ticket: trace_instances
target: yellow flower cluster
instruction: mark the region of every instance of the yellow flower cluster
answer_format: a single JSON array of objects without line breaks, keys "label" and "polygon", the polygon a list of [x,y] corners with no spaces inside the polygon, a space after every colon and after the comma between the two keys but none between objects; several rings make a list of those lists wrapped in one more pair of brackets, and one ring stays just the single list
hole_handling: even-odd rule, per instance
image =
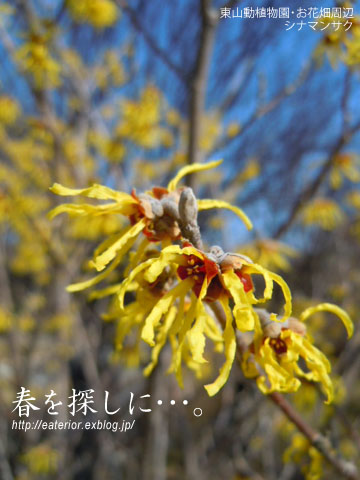
[{"label": "yellow flower cluster", "polygon": [[10,125],[14,124],[18,117],[20,113],[20,108],[18,104],[15,100],[10,97],[6,96],[0,96],[0,123],[6,125]]},{"label": "yellow flower cluster", "polygon": [[[300,433],[294,433],[291,440],[291,444],[284,453],[283,460],[286,463],[295,463],[301,465],[301,471],[303,472],[305,480],[320,480],[323,476],[323,466],[324,458],[318,450],[310,444],[308,440]],[[308,455],[310,461],[306,463],[305,462]]]},{"label": "yellow flower cluster", "polygon": [[319,197],[314,200],[308,204],[303,208],[303,223],[308,226],[315,225],[320,227],[325,230],[332,230],[336,228],[342,222],[344,218],[344,214],[340,207],[334,200],[327,198]]},{"label": "yellow flower cluster", "polygon": [[[301,384],[301,378],[314,382],[319,382],[327,396],[327,403],[332,403],[334,396],[333,385],[329,375],[331,367],[327,357],[307,339],[305,326],[302,322],[316,312],[328,311],[338,316],[344,322],[349,338],[353,332],[353,325],[348,315],[343,310],[336,306],[328,303],[323,303],[305,310],[300,317],[301,322],[293,318],[289,318],[282,324],[273,322],[265,316],[265,321],[263,312],[259,312],[262,320],[262,332],[255,332],[253,343],[243,356],[242,365],[245,376],[251,378],[256,376],[259,389],[264,393],[270,393],[274,391],[293,392],[297,391]],[[299,363],[300,359],[304,361],[308,371],[304,371]]]},{"label": "yellow flower cluster", "polygon": [[[90,218],[105,215],[122,215],[129,219],[131,225],[109,237],[95,250],[91,265],[100,273],[95,277],[69,286],[68,290],[73,292],[94,286],[106,278],[119,267],[125,255],[133,246],[137,245],[125,269],[124,280],[93,292],[91,298],[100,298],[110,295],[114,299],[106,318],[119,320],[116,338],[117,348],[121,349],[126,337],[136,330],[136,342],[145,341],[151,348],[151,359],[144,373],[148,376],[157,364],[160,352],[167,342],[172,346],[172,357],[169,371],[174,373],[182,386],[182,363],[186,364],[200,376],[203,368],[208,362],[207,343],[211,341],[216,352],[224,352],[225,359],[217,377],[205,387],[210,396],[215,395],[227,382],[237,351],[242,348],[242,367],[245,375],[255,379],[263,394],[275,391],[294,392],[300,387],[302,378],[321,384],[330,402],[333,396],[329,374],[330,365],[326,357],[308,339],[303,321],[316,311],[329,311],[339,316],[344,323],[350,337],[353,323],[344,311],[332,304],[324,304],[305,310],[299,322],[291,317],[292,306],[290,289],[281,277],[242,254],[227,253],[215,245],[206,252],[197,245],[196,212],[213,208],[225,208],[235,212],[248,228],[252,228],[251,222],[242,210],[223,201],[206,199],[196,199],[190,189],[178,185],[183,176],[218,166],[220,161],[206,164],[194,164],[182,168],[166,187],[155,187],[143,194],[119,192],[98,184],[84,189],[69,189],[56,183],[51,189],[56,194],[67,196],[84,196],[110,202],[98,204],[62,204],[51,211],[50,218],[66,211],[69,215]],[[284,312],[281,316],[257,308],[258,304],[266,302],[272,298],[274,284],[281,288],[284,298]],[[254,276],[262,277],[265,289],[260,296],[255,295]],[[308,371],[301,370],[301,358],[305,361]],[[134,296],[132,302],[124,299],[128,293]],[[135,243],[141,235],[140,243]]]},{"label": "yellow flower cluster", "polygon": [[161,145],[168,147],[172,145],[173,141],[171,132],[167,129],[160,126],[161,118],[161,105],[162,101],[160,92],[153,86],[148,86],[143,91],[138,101],[127,100],[123,102],[122,109],[122,119],[116,129],[116,133],[119,137],[128,139],[144,148],[154,148]]},{"label": "yellow flower cluster", "polygon": [[241,253],[245,254],[264,267],[277,271],[278,270],[288,271],[290,268],[290,264],[289,259],[294,258],[297,256],[296,250],[281,242],[271,239],[257,239],[252,244],[241,245]]},{"label": "yellow flower cluster", "polygon": [[59,460],[59,455],[57,451],[46,444],[40,444],[28,450],[21,458],[22,462],[27,466],[31,474],[40,475],[46,475],[53,474],[56,472]]},{"label": "yellow flower cluster", "polygon": [[116,4],[111,0],[67,0],[67,6],[71,15],[72,15],[75,20],[81,23],[89,23],[96,28],[100,29],[112,26],[117,20],[118,14]]},{"label": "yellow flower cluster", "polygon": [[60,83],[60,76],[61,68],[58,62],[50,54],[48,46],[48,35],[32,34],[26,42],[17,50],[15,58],[22,69],[33,78],[36,88],[48,88],[57,87]]},{"label": "yellow flower cluster", "polygon": [[330,172],[330,182],[331,186],[335,189],[339,189],[343,184],[344,180],[346,179],[354,183],[360,182],[360,168],[359,155],[352,153],[343,153],[337,155],[334,159],[333,166]]}]

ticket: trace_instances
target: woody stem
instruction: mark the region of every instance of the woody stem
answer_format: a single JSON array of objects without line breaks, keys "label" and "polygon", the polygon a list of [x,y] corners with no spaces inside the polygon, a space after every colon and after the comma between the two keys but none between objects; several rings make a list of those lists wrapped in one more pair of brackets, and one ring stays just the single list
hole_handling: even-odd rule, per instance
[{"label": "woody stem", "polygon": [[[341,476],[350,480],[359,480],[360,478],[356,466],[352,463],[342,458],[336,451],[328,439],[309,425],[285,398],[284,396],[277,392],[267,395],[273,402],[286,416],[308,440],[312,446],[316,448]],[[216,301],[209,305],[224,330],[226,321],[225,314],[220,302]],[[242,356],[243,346],[241,341],[241,337],[237,337],[237,360],[240,361]]]}]

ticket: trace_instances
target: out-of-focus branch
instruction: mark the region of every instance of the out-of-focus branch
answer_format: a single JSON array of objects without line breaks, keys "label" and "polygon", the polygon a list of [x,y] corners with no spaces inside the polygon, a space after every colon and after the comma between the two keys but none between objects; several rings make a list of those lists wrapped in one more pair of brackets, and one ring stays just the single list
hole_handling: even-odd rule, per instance
[{"label": "out-of-focus branch", "polygon": [[165,405],[169,403],[169,388],[163,380],[164,372],[164,356],[167,357],[169,352],[165,350],[160,359],[160,363],[155,370],[149,380],[149,385],[150,405],[153,413],[148,417],[148,424],[145,439],[144,452],[143,471],[142,478],[145,480],[166,480],[167,476],[166,468],[167,466],[167,459],[169,444],[169,430],[168,417],[164,415],[163,411],[156,408],[157,403],[157,399],[161,399]]},{"label": "out-of-focus branch", "polygon": [[224,6],[220,8],[230,8],[230,9],[234,7],[242,1],[240,0],[230,0],[224,5],[222,5]]},{"label": "out-of-focus branch", "polygon": [[138,32],[140,32],[148,45],[153,51],[163,62],[170,70],[174,72],[182,83],[187,87],[187,82],[186,77],[181,67],[175,64],[167,54],[168,53],[159,46],[151,35],[138,20],[136,12],[133,10],[125,0],[115,0],[117,4],[128,16],[132,24]]},{"label": "out-of-focus branch", "polygon": [[288,217],[279,227],[273,235],[273,239],[277,239],[287,232],[294,222],[302,207],[313,198],[326,178],[333,164],[335,157],[350,140],[355,133],[360,130],[360,121],[349,131],[345,131],[331,150],[328,158],[318,174],[312,182],[308,184],[306,188],[300,194],[292,208]]},{"label": "out-of-focus branch", "polygon": [[[312,69],[312,62],[308,61],[305,65],[294,82],[287,85],[267,103],[263,105],[259,105],[245,123],[241,125],[240,135],[247,131],[255,122],[272,111],[286,98],[292,95],[307,79]],[[236,136],[232,138],[227,137],[220,140],[215,146],[211,153],[213,154],[227,146],[238,137]],[[236,91],[230,94],[228,98],[223,101],[223,108],[232,104],[239,93]]]},{"label": "out-of-focus branch", "polygon": [[348,102],[350,87],[350,73],[347,73],[345,80],[344,90],[341,101],[341,109],[343,117],[342,134],[331,150],[327,160],[316,177],[301,193],[292,208],[288,217],[279,227],[272,237],[276,239],[282,236],[291,227],[302,207],[313,198],[326,178],[333,164],[335,157],[342,149],[360,129],[360,121],[355,124],[352,128],[349,128],[349,115],[347,106]]},{"label": "out-of-focus branch", "polygon": [[336,470],[339,474],[345,478],[353,480],[358,480],[359,478],[357,470],[354,464],[343,459],[336,453],[328,440],[306,423],[300,415],[294,409],[290,403],[278,392],[275,392],[268,395],[271,399],[283,412],[287,417],[309,441],[324,457]]},{"label": "out-of-focus branch", "polygon": [[[216,27],[219,19],[216,12],[211,9],[209,0],[201,0],[200,5],[200,10],[201,26],[199,47],[195,63],[195,67],[190,82],[190,99],[189,122],[188,161],[189,165],[201,161],[201,153],[199,150],[199,142],[201,131],[205,100],[207,81]],[[193,175],[187,176],[187,184],[193,188]]]},{"label": "out-of-focus branch", "polygon": [[1,478],[4,480],[14,480],[14,476],[13,476],[10,465],[7,458],[5,445],[4,445],[2,432],[3,428],[1,428],[0,435],[0,468]]}]

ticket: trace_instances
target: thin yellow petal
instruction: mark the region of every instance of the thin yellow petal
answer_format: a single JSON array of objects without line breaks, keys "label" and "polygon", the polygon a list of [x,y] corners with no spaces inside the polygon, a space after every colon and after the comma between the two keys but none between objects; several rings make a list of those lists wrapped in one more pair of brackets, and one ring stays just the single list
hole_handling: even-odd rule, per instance
[{"label": "thin yellow petal", "polygon": [[206,312],[202,302],[198,300],[197,305],[196,314],[196,318],[195,322],[193,326],[188,333],[187,336],[193,360],[198,363],[207,363],[207,360],[203,356],[206,340],[204,332],[206,323],[206,318],[208,314]]},{"label": "thin yellow petal", "polygon": [[[181,327],[179,331],[178,338],[178,344],[175,352],[170,371],[174,371],[178,383],[181,388],[183,388],[182,367],[181,363],[185,344],[186,334],[190,329],[192,324],[195,317],[196,310],[197,300],[194,294],[192,292],[191,297],[191,302],[190,307],[186,313],[185,317],[183,318]],[[180,299],[179,313],[183,312],[184,307],[184,303],[185,291]]]},{"label": "thin yellow petal", "polygon": [[280,287],[283,293],[285,301],[284,310],[284,312],[283,316],[279,319],[276,314],[271,314],[270,318],[273,320],[284,322],[285,321],[291,316],[292,310],[292,298],[290,289],[286,282],[284,281],[282,277],[272,272],[269,272],[271,279],[275,281]]},{"label": "thin yellow petal", "polygon": [[226,315],[226,324],[223,335],[225,347],[225,356],[226,360],[220,370],[219,375],[215,381],[211,384],[205,385],[205,388],[209,396],[214,396],[225,384],[229,376],[235,356],[236,350],[236,342],[235,333],[232,324],[233,320],[231,311],[228,304],[228,300],[226,299],[221,301]]},{"label": "thin yellow petal", "polygon": [[118,293],[118,297],[119,303],[121,310],[124,306],[124,298],[125,294],[129,289],[129,288],[133,281],[140,272],[148,268],[151,264],[157,260],[157,258],[151,258],[141,263],[131,271],[129,275],[124,280],[122,283]]},{"label": "thin yellow petal", "polygon": [[179,181],[185,176],[192,173],[205,170],[214,168],[221,164],[222,160],[215,161],[206,163],[196,163],[183,167],[177,174],[169,183],[167,188],[170,192],[176,190]]},{"label": "thin yellow petal", "polygon": [[347,313],[342,309],[334,304],[326,303],[322,303],[316,306],[307,308],[301,315],[300,318],[301,321],[305,321],[310,316],[317,312],[325,311],[333,313],[341,319],[347,331],[348,337],[349,339],[353,335],[354,327],[351,319]]},{"label": "thin yellow petal", "polygon": [[83,290],[93,286],[105,279],[114,269],[118,266],[122,259],[122,255],[120,256],[119,254],[119,257],[115,258],[110,266],[104,271],[98,275],[97,276],[85,281],[69,285],[66,289],[69,292],[75,292]]},{"label": "thin yellow petal", "polygon": [[256,298],[252,291],[248,292],[249,297],[253,303],[262,303],[272,298],[273,286],[273,281],[270,275],[269,271],[260,265],[255,263],[247,263],[244,259],[242,263],[246,266],[245,273],[252,274],[259,274],[263,276],[265,283],[265,287],[264,292],[262,298]]},{"label": "thin yellow petal", "polygon": [[301,383],[297,378],[295,378],[293,373],[288,371],[279,364],[273,350],[269,344],[269,339],[266,339],[264,344],[260,347],[259,351],[262,362],[261,364],[264,370],[266,375],[262,375],[257,378],[257,385],[262,392],[266,394],[274,391],[287,392],[294,392],[300,387]]},{"label": "thin yellow petal", "polygon": [[255,323],[254,316],[251,305],[249,305],[248,298],[244,290],[244,286],[239,278],[232,270],[224,272],[222,276],[224,280],[225,285],[227,289],[230,293],[233,299],[235,304],[234,311],[234,315],[236,322],[237,328],[241,331],[250,331],[254,330]]},{"label": "thin yellow petal", "polygon": [[144,274],[144,278],[147,282],[152,283],[158,278],[166,267],[181,260],[180,254],[164,252],[164,250],[160,255],[160,256],[149,268]]},{"label": "thin yellow petal", "polygon": [[67,213],[71,216],[88,216],[86,215],[96,216],[112,214],[116,214],[129,215],[133,212],[133,202],[124,201],[120,203],[113,203],[97,205],[81,204],[82,205],[72,204],[63,204],[56,207],[48,213],[48,217],[51,221],[55,217],[62,213]]},{"label": "thin yellow petal", "polygon": [[122,259],[125,253],[131,248],[135,241],[136,237],[128,238],[128,239],[117,252],[112,264],[104,271],[100,274],[88,280],[67,286],[67,291],[74,292],[86,289],[95,285],[104,279],[118,266]]},{"label": "thin yellow petal", "polygon": [[272,283],[273,281],[279,285],[283,293],[285,301],[284,309],[284,313],[282,317],[278,318],[276,314],[271,314],[271,320],[284,322],[291,316],[292,308],[292,300],[291,293],[290,289],[287,284],[282,278],[282,277],[268,270],[257,264],[249,264],[244,261],[244,265],[246,265],[246,273],[259,273],[263,275],[266,285],[264,293],[264,299],[257,300],[257,302],[270,299],[271,298],[273,286]]},{"label": "thin yellow petal", "polygon": [[186,292],[190,290],[193,283],[193,279],[187,279],[181,282],[168,292],[156,303],[148,317],[146,319],[145,324],[142,330],[141,334],[141,338],[152,347],[155,345],[154,338],[154,330],[164,313],[168,311],[170,307],[174,304],[175,300]]},{"label": "thin yellow petal", "polygon": [[147,248],[149,245],[149,241],[147,237],[144,237],[141,241],[137,249],[136,253],[132,256],[128,266],[126,268],[124,272],[124,277],[128,276],[131,271],[139,264],[142,262],[145,256],[145,252]]},{"label": "thin yellow petal", "polygon": [[251,220],[248,217],[243,210],[238,207],[232,205],[227,202],[220,200],[204,199],[200,199],[202,200],[197,200],[198,209],[199,211],[211,209],[215,208],[226,209],[230,210],[238,216],[243,222],[250,231],[253,227]]},{"label": "thin yellow petal", "polygon": [[103,270],[108,264],[118,253],[121,249],[125,254],[125,251],[130,249],[139,233],[142,231],[145,226],[145,219],[142,219],[134,225],[130,227],[123,233],[102,253],[94,258],[94,260],[92,263],[98,271]]},{"label": "thin yellow petal", "polygon": [[94,198],[104,200],[112,199],[118,202],[127,201],[133,203],[138,203],[132,196],[128,194],[123,192],[119,192],[112,189],[103,185],[95,184],[90,187],[83,189],[74,189],[65,187],[55,182],[51,188],[50,186],[50,191],[58,195],[65,196],[75,196],[79,195],[88,197],[89,198]]},{"label": "thin yellow petal", "polygon": [[310,372],[302,374],[302,376],[308,379],[321,383],[327,396],[327,399],[325,403],[329,404],[333,401],[334,395],[333,385],[328,373],[330,372],[331,368],[330,362],[324,354],[314,346],[305,338],[300,336],[293,332],[291,334],[291,338],[294,344],[296,344],[302,357],[303,357]]},{"label": "thin yellow petal", "polygon": [[146,376],[150,375],[154,368],[158,362],[158,358],[161,351],[166,341],[167,336],[170,329],[175,319],[177,312],[176,306],[170,307],[170,309],[161,328],[157,334],[156,343],[151,353],[151,361],[144,370],[144,375]]}]

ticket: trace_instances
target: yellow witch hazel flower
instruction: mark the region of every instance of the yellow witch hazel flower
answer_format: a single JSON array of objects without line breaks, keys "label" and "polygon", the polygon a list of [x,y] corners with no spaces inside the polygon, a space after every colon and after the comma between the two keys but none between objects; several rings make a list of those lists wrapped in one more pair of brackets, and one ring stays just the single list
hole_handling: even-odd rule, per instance
[{"label": "yellow witch hazel flower", "polygon": [[[265,394],[276,391],[285,392],[294,392],[298,390],[301,384],[300,378],[320,383],[327,396],[327,403],[331,403],[334,398],[333,385],[329,375],[331,368],[330,364],[326,356],[312,344],[306,336],[306,327],[302,322],[315,313],[325,311],[335,314],[344,322],[349,338],[353,333],[353,325],[347,313],[337,306],[327,303],[323,303],[305,310],[300,317],[300,321],[292,317],[281,323],[274,323],[265,310],[258,311],[262,326],[261,332],[255,332],[254,339],[242,357],[242,366],[245,377],[256,378],[259,389]],[[305,361],[307,371],[303,370],[299,364],[300,358]]]},{"label": "yellow witch hazel flower", "polygon": [[[137,284],[157,285],[167,268],[176,272],[176,281],[152,306],[149,312],[149,304],[144,304],[141,299],[130,304],[143,321],[141,333],[141,338],[153,348],[152,369],[157,359],[160,350],[168,337],[173,349],[173,356],[170,371],[174,371],[180,384],[182,384],[181,365],[183,350],[187,342],[193,363],[200,365],[207,362],[204,356],[206,337],[218,342],[219,327],[208,309],[208,304],[218,300],[224,310],[226,318],[222,338],[224,345],[225,361],[216,380],[205,387],[209,395],[215,395],[227,381],[236,354],[236,336],[233,324],[233,314],[237,329],[244,332],[261,328],[252,305],[271,299],[274,281],[280,286],[285,296],[285,306],[284,321],[291,313],[291,295],[286,283],[277,275],[264,269],[244,256],[225,253],[218,247],[213,247],[209,253],[205,253],[185,242],[183,247],[174,245],[164,248],[158,257],[152,258],[138,265],[123,282],[118,291],[120,307],[124,309],[124,294]],[[265,290],[262,298],[255,298],[253,283],[251,277],[252,273],[262,275],[265,281]],[[185,310],[187,297],[190,301],[190,306]],[[177,308],[171,314],[171,307],[177,304]],[[233,313],[230,307],[230,301],[234,302]],[[277,315],[272,314],[271,318],[275,320]]]},{"label": "yellow witch hazel flower", "polygon": [[[330,304],[324,304],[305,310],[299,321],[292,318],[291,292],[285,281],[279,276],[242,254],[226,253],[217,245],[204,252],[196,219],[198,211],[214,208],[226,208],[238,215],[248,228],[252,227],[250,220],[242,210],[223,201],[207,199],[196,199],[191,189],[179,186],[181,179],[190,173],[203,171],[219,166],[222,161],[194,164],[182,168],[166,187],[155,187],[142,194],[119,192],[98,184],[84,189],[70,189],[56,184],[50,189],[57,194],[67,196],[79,196],[108,201],[99,205],[89,204],[61,204],[50,213],[51,218],[63,212],[92,218],[104,215],[123,215],[129,219],[130,225],[107,239],[95,250],[92,265],[101,273],[91,279],[69,286],[68,291],[79,291],[97,284],[117,268],[125,255],[141,235],[142,240],[132,255],[124,273],[123,281],[92,293],[92,299],[112,295],[114,300],[105,318],[118,320],[116,338],[117,348],[121,351],[127,336],[134,333],[137,343],[141,339],[151,347],[151,359],[144,373],[148,376],[157,364],[160,352],[168,341],[172,347],[172,357],[169,371],[175,374],[179,384],[183,385],[182,364],[187,364],[199,377],[207,363],[207,342],[211,340],[217,352],[223,351],[225,360],[213,382],[204,386],[209,395],[215,395],[227,382],[237,351],[243,347],[242,333],[253,334],[253,341],[243,349],[242,367],[246,376],[254,378],[263,394],[275,391],[292,392],[298,389],[303,378],[322,384],[330,402],[333,396],[329,362],[326,357],[314,347],[306,336],[303,321],[317,311],[330,311],[342,318],[350,337],[353,328],[350,318],[340,308]],[[284,297],[284,312],[281,316],[258,309],[258,305],[271,299],[275,284],[281,289]],[[254,278],[257,274],[263,278],[264,289],[261,295],[255,295]],[[125,295],[129,292],[133,294],[133,301],[125,302]],[[300,368],[300,358],[306,362],[307,370]]]},{"label": "yellow witch hazel flower", "polygon": [[[129,226],[105,240],[95,251],[92,266],[101,273],[92,279],[69,286],[68,291],[79,291],[97,284],[105,278],[118,267],[124,256],[132,247],[141,233],[144,237],[132,261],[132,265],[137,265],[143,258],[148,245],[161,242],[165,245],[177,240],[181,239],[180,220],[178,216],[178,205],[185,188],[178,186],[179,181],[188,174],[213,168],[219,165],[222,160],[201,164],[194,164],[183,168],[178,173],[169,183],[167,187],[153,187],[150,191],[137,195],[134,189],[131,194],[116,191],[108,187],[96,184],[84,189],[75,189],[67,188],[59,184],[54,184],[50,189],[53,193],[64,196],[83,196],[94,199],[111,201],[101,205],[87,204],[62,204],[51,211],[49,215],[51,219],[64,212],[72,216],[95,217],[107,215],[122,215],[128,218],[130,222]],[[209,199],[197,200],[197,210],[205,210],[213,208],[223,208],[231,210],[241,218],[249,229],[253,225],[242,210],[223,201],[214,201]]]}]

